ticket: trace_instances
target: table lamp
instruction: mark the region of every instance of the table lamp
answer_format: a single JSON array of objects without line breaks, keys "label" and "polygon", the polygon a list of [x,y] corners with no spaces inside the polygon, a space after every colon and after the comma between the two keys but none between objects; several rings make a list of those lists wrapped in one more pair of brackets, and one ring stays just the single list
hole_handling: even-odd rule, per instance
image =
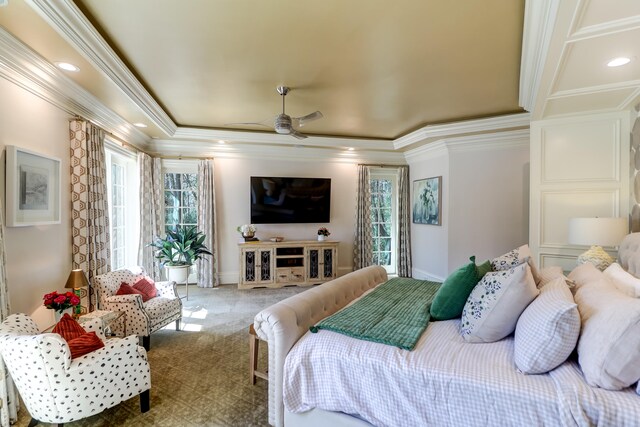
[{"label": "table lamp", "polygon": [[[89,286],[89,283],[87,277],[82,269],[73,269],[70,274],[65,285],[65,288],[72,288],[75,295],[76,295],[80,298],[81,297],[80,288]],[[81,313],[78,309],[79,306],[75,306],[73,312],[73,317],[76,318]]]},{"label": "table lamp", "polygon": [[579,265],[588,262],[592,263],[601,271],[607,268],[610,264],[614,262],[613,258],[603,250],[602,246],[618,246],[624,237],[628,232],[628,220],[624,218],[571,218],[569,224],[569,244],[591,246],[590,249],[578,256],[577,262]]}]

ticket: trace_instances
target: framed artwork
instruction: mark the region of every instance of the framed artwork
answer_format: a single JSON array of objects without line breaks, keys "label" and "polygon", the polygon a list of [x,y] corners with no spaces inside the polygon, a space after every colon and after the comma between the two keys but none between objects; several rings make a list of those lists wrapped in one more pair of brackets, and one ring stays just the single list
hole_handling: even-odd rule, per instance
[{"label": "framed artwork", "polygon": [[442,195],[441,191],[442,183],[442,176],[413,181],[413,223],[420,224],[441,225],[442,209]]},{"label": "framed artwork", "polygon": [[50,224],[59,224],[61,220],[60,202],[61,192],[60,184],[61,180],[60,170],[61,164],[60,159],[46,156],[14,146],[7,145],[6,153],[6,224],[11,227]]}]

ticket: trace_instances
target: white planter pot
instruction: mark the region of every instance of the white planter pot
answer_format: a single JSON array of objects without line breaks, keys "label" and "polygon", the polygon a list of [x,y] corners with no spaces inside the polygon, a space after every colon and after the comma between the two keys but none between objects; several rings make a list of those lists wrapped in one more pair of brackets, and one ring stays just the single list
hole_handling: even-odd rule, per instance
[{"label": "white planter pot", "polygon": [[169,281],[174,281],[179,284],[185,284],[188,279],[190,268],[190,264],[185,266],[164,266],[167,270],[167,277]]},{"label": "white planter pot", "polygon": [[324,241],[326,240],[326,236],[322,235],[318,235],[317,238],[318,241]]},{"label": "white planter pot", "polygon": [[68,315],[73,316],[73,309],[71,308],[67,308],[61,312],[57,311],[58,310],[54,311],[55,322],[58,323],[62,317],[65,313],[70,314]]}]

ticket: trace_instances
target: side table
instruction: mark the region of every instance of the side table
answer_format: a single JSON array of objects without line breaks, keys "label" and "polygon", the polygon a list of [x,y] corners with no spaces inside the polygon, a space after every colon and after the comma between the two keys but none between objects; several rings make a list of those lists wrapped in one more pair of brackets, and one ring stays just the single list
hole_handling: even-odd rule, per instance
[{"label": "side table", "polygon": [[94,310],[94,311],[83,315],[78,318],[78,322],[81,324],[90,320],[97,318],[101,319],[103,325],[103,329],[107,337],[112,336],[111,328],[114,323],[121,321],[123,324],[122,328],[123,332],[123,336],[126,336],[126,323],[125,312],[123,311]]}]

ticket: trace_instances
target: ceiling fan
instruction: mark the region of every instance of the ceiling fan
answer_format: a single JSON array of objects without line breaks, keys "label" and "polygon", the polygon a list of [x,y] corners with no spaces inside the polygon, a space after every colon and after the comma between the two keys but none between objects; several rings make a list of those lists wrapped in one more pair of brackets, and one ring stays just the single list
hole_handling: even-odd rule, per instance
[{"label": "ceiling fan", "polygon": [[286,86],[278,86],[276,89],[278,93],[282,96],[282,113],[277,115],[272,126],[268,126],[263,123],[250,122],[240,123],[231,123],[230,125],[250,124],[271,127],[279,134],[286,135],[291,135],[298,139],[304,139],[308,137],[297,130],[310,122],[324,117],[320,111],[316,111],[307,115],[300,117],[291,117],[285,113],[285,98],[291,89]]}]

